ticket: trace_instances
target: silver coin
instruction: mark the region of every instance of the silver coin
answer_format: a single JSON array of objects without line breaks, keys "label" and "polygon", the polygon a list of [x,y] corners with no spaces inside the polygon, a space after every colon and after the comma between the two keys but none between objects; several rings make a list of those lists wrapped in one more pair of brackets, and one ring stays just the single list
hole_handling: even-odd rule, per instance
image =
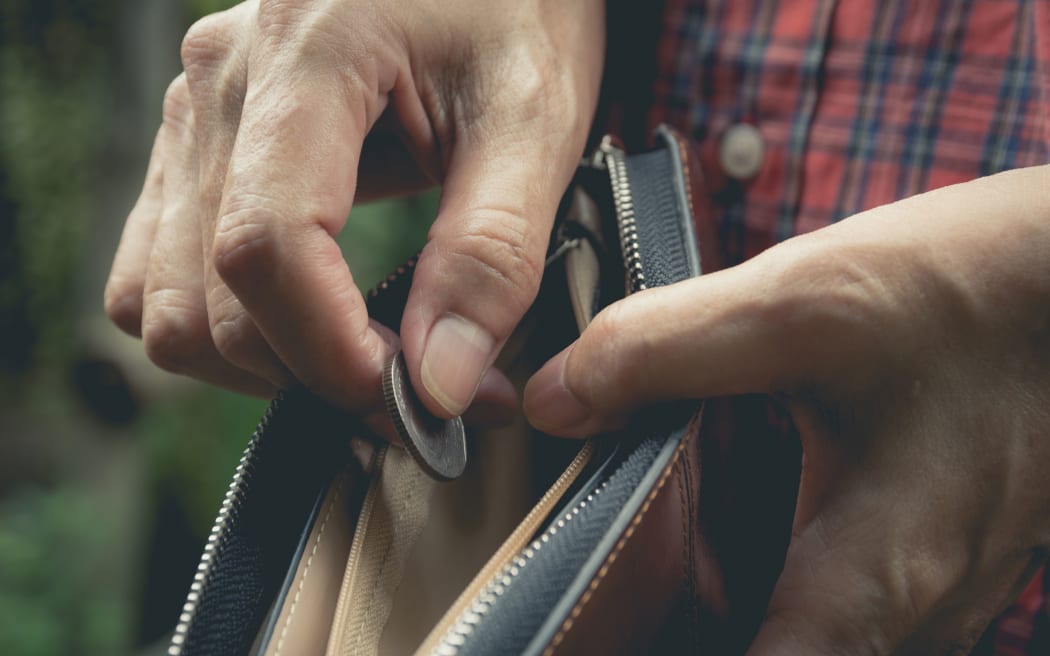
[{"label": "silver coin", "polygon": [[448,481],[459,477],[465,469],[467,460],[466,436],[464,425],[460,416],[449,420],[443,420],[429,413],[415,394],[409,381],[403,353],[399,352],[387,363],[383,373],[383,389],[387,410],[404,445],[423,471],[437,480]]}]

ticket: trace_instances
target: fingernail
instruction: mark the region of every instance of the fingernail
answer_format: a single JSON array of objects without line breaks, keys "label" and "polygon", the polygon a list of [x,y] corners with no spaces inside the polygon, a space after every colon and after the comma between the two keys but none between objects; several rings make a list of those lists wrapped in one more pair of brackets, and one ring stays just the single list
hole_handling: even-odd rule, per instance
[{"label": "fingernail", "polygon": [[538,428],[549,431],[570,430],[582,424],[590,416],[590,411],[569,389],[565,383],[565,370],[571,346],[553,358],[532,377],[527,386],[525,396],[525,410],[529,418]]},{"label": "fingernail", "polygon": [[460,416],[469,405],[475,394],[494,346],[494,339],[488,332],[472,322],[456,314],[446,314],[435,323],[430,332],[424,351],[421,367],[421,382],[429,394],[452,416]]}]

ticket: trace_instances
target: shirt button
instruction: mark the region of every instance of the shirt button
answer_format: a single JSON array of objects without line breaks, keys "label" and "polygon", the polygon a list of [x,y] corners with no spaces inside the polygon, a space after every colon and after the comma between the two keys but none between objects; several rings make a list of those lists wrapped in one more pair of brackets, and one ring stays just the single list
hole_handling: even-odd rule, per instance
[{"label": "shirt button", "polygon": [[719,161],[723,170],[729,177],[741,181],[748,180],[757,174],[761,166],[764,156],[764,143],[760,132],[755,126],[743,123],[731,125],[724,133],[721,138],[719,148]]}]

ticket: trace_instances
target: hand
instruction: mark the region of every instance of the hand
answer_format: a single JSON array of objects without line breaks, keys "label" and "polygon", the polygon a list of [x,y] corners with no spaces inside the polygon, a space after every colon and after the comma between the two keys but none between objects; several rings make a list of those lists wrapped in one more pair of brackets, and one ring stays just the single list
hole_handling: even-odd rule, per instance
[{"label": "hand", "polygon": [[661,400],[768,391],[783,397],[801,434],[804,460],[791,544],[752,654],[806,654],[967,653],[989,622],[1010,603],[1045,558],[1050,544],[1050,241],[1050,167],[1019,170],[933,192],[859,215],[818,232],[792,239],[735,268],[636,295],[603,311],[577,342],[545,366],[526,387],[526,411],[535,425],[559,435],[582,436],[619,425],[634,408]]},{"label": "hand", "polygon": [[502,344],[535,296],[554,214],[583,149],[596,98],[604,50],[604,4],[599,1],[414,2],[347,0],[261,0],[247,2],[194,24],[182,45],[185,72],[170,85],[142,196],[129,216],[106,290],[106,312],[125,332],[142,336],[147,353],[161,367],[233,389],[263,395],[298,381],[341,406],[364,410],[379,403],[381,366],[398,339],[370,319],[335,240],[354,201],[443,184],[441,207],[419,262],[400,335],[413,384],[431,410],[446,417],[463,413]]}]

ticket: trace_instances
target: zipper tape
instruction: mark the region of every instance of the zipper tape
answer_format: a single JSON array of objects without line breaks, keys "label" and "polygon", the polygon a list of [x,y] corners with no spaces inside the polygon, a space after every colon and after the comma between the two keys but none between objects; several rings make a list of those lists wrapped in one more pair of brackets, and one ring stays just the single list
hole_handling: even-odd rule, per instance
[{"label": "zipper tape", "polygon": [[[461,614],[455,627],[428,653],[446,656],[498,653],[539,654],[545,650],[637,513],[676,453],[686,432],[687,417],[699,405],[693,402],[688,413],[682,413],[678,403],[664,420],[644,425],[634,424],[618,438],[631,446],[624,460],[600,485],[490,579]],[[607,170],[617,223],[628,292],[632,293],[654,286],[676,282],[700,274],[690,208],[682,202],[680,174],[675,175],[676,151],[670,134],[658,134],[665,146],[650,153],[628,158],[610,139],[603,140],[593,165]]]},{"label": "zipper tape", "polygon": [[591,441],[587,441],[566,469],[483,567],[434,628],[416,653],[442,653],[439,646],[457,641],[457,637],[468,631],[473,619],[481,616],[476,610],[478,603],[474,600],[485,598],[486,589],[490,592],[495,583],[508,576],[514,576],[518,573],[515,562],[520,559],[519,553],[525,552],[529,541],[590,461],[595,448]]},{"label": "zipper tape", "polygon": [[[271,403],[242,457],[211,532],[169,648],[169,656],[204,656],[246,653],[280,587],[300,539],[300,533],[323,484],[335,475],[355,426],[347,416],[298,389],[281,394]],[[699,273],[691,265],[663,272],[659,267],[660,257],[645,261],[649,237],[639,232],[649,230],[649,206],[637,208],[630,178],[636,175],[634,158],[628,158],[607,139],[594,163],[601,162],[608,170],[629,293],[667,282],[684,270],[686,275]],[[369,296],[369,316],[397,329],[416,262],[414,257],[379,285]],[[596,505],[590,501],[553,524],[543,535],[549,542],[566,543],[584,522],[572,520]],[[689,213],[678,198],[676,233],[669,239],[683,241],[682,215],[691,224]],[[674,179],[680,188],[680,173]],[[587,497],[594,501],[597,490]],[[615,471],[606,484],[618,476]],[[686,249],[696,242],[687,241]]]},{"label": "zipper tape", "polygon": [[[303,518],[309,516],[321,491],[346,459],[342,453],[347,447],[346,417],[301,389],[281,393],[270,405],[244,452],[211,531],[168,650],[169,656],[205,656],[247,653],[272,600],[286,577],[289,563],[301,541]],[[285,433],[290,439],[269,439],[273,433]],[[244,603],[248,600],[268,600],[264,603]],[[259,479],[267,480],[267,485],[257,485]]]}]

